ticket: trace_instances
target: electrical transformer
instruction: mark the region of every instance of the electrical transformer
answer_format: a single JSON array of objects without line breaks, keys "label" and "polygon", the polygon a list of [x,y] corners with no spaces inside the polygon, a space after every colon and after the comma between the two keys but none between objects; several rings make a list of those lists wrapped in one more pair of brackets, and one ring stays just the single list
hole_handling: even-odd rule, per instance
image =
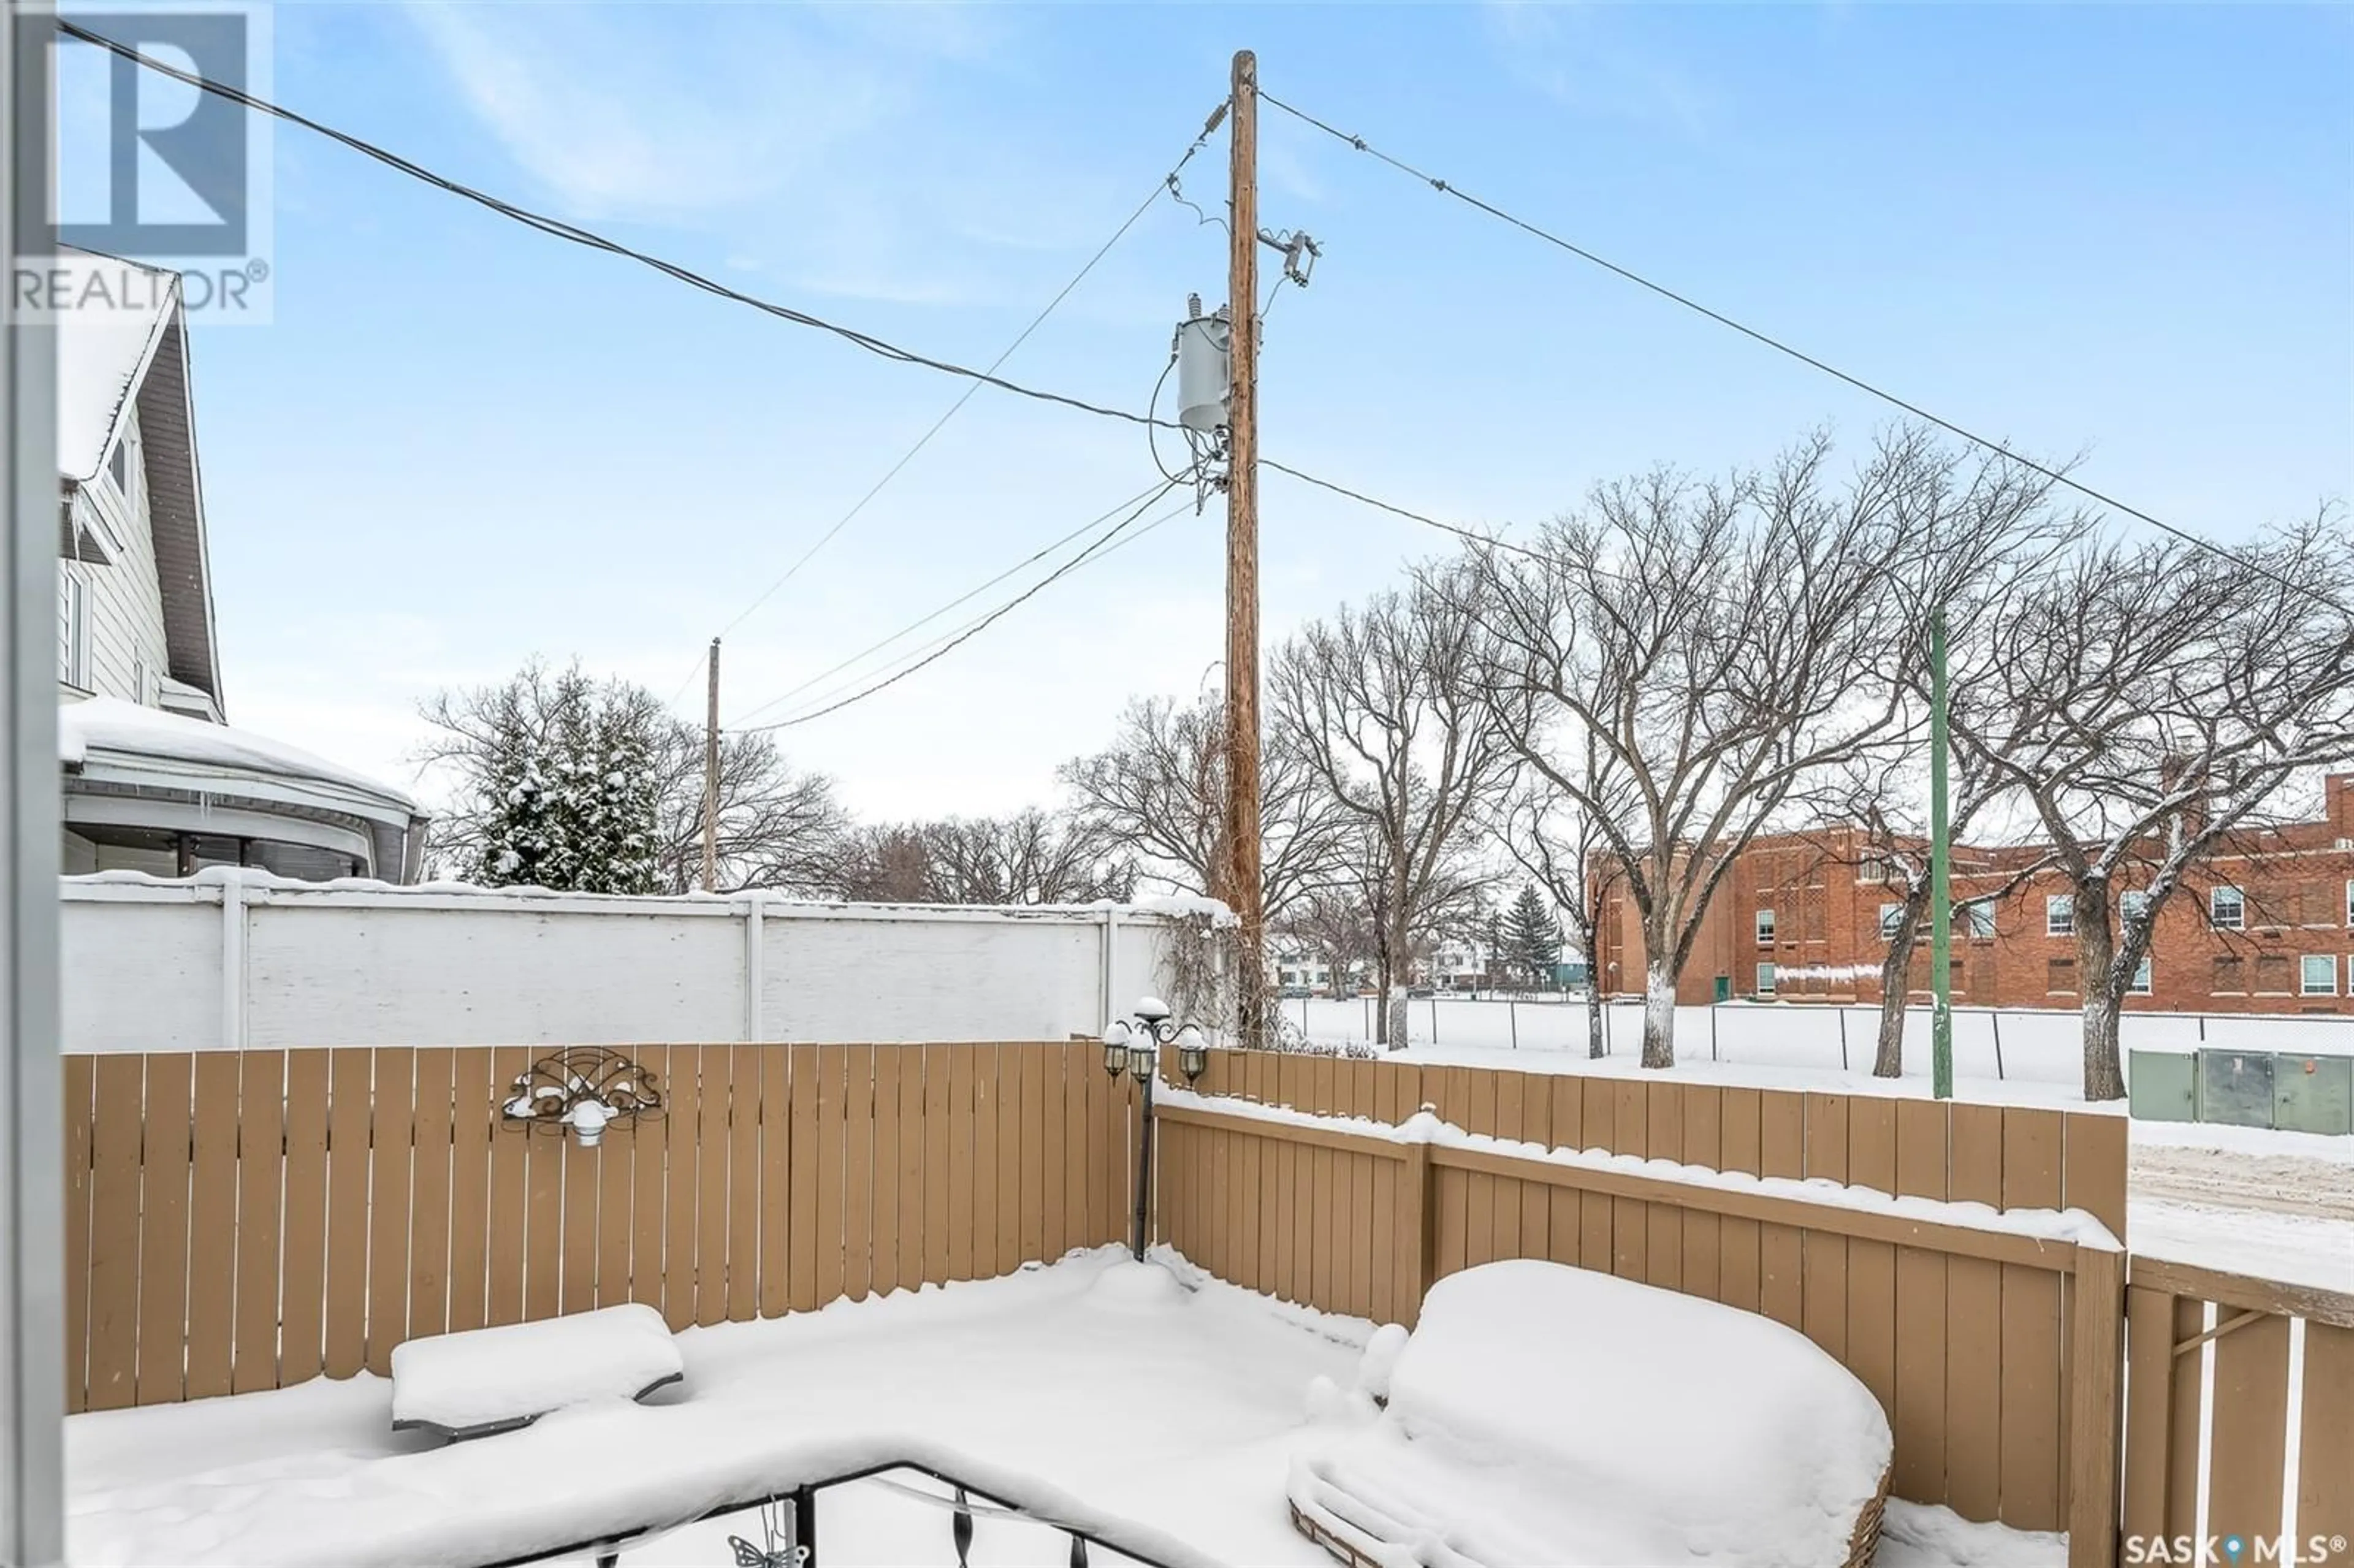
[{"label": "electrical transformer", "polygon": [[1189,300],[1192,314],[1177,328],[1178,422],[1187,429],[1209,436],[1228,424],[1231,328],[1227,311],[1223,307],[1206,315],[1201,313],[1198,295]]}]

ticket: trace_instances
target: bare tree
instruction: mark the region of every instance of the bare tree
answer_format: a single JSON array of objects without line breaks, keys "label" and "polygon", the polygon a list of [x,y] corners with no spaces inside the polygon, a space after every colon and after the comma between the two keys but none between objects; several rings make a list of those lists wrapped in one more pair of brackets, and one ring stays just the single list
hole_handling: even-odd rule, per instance
[{"label": "bare tree", "polygon": [[[1858,764],[1847,776],[1843,800],[1829,813],[1837,827],[1808,833],[1824,862],[1849,865],[1861,873],[1873,867],[1896,896],[1883,913],[1878,935],[1888,945],[1880,968],[1881,995],[1873,1075],[1893,1079],[1903,1074],[1903,1040],[1916,947],[1927,935],[1934,889],[1922,768],[1914,756],[1896,759],[1873,758]],[[1972,929],[1971,907],[1999,906],[2051,864],[2049,853],[2009,854],[1999,862],[1981,856],[1954,866],[1980,883],[1952,912],[1955,927],[1964,934]],[[2009,778],[1972,752],[1956,757],[1949,778],[1948,840],[1958,840],[2012,785]]]},{"label": "bare tree", "polygon": [[1353,867],[1374,920],[1384,1035],[1394,1049],[1405,1044],[1403,1009],[1391,1007],[1391,990],[1405,974],[1416,945],[1466,908],[1493,876],[1473,860],[1479,825],[1490,815],[1509,777],[1510,753],[1500,728],[1461,672],[1472,659],[1479,630],[1467,586],[1419,582],[1405,592],[1381,594],[1359,611],[1343,608],[1332,621],[1312,623],[1277,654],[1268,684],[1274,726],[1292,736],[1312,780],[1344,822],[1353,825],[1362,853]]},{"label": "bare tree", "polygon": [[[1131,701],[1121,715],[1110,747],[1065,763],[1057,774],[1072,797],[1074,811],[1090,831],[1140,860],[1142,873],[1188,891],[1208,893],[1221,857],[1225,794],[1224,702],[1206,694],[1187,707],[1163,696]],[[1331,799],[1320,790],[1294,736],[1278,723],[1265,737],[1261,756],[1262,903],[1270,925],[1279,927],[1295,904],[1333,885],[1341,825]]]},{"label": "bare tree", "polygon": [[1367,903],[1357,887],[1339,886],[1322,888],[1295,899],[1273,927],[1280,936],[1323,962],[1335,995],[1345,994],[1342,988],[1353,984],[1353,977],[1377,961],[1378,938]]},{"label": "bare tree", "polygon": [[1578,788],[1574,793],[1553,784],[1542,770],[1528,765],[1500,813],[1495,834],[1508,854],[1543,887],[1566,919],[1569,934],[1587,961],[1585,1009],[1590,1059],[1606,1055],[1604,1004],[1596,956],[1604,910],[1623,879],[1605,826],[1605,814],[1582,803],[1590,800],[1611,802],[1613,810],[1626,810],[1625,781],[1595,736],[1585,734],[1576,767]]},{"label": "bare tree", "polygon": [[1034,808],[1002,818],[961,818],[868,828],[854,834],[832,879],[834,893],[853,900],[1003,905],[1083,903],[1131,896],[1135,868],[1112,845],[1085,824]]},{"label": "bare tree", "polygon": [[[812,893],[825,887],[851,825],[827,776],[792,770],[767,734],[723,735],[719,745],[716,888],[726,893],[763,887]],[[704,810],[705,736],[701,726],[673,719],[661,727],[655,758],[659,789],[659,853],[667,891],[684,894],[700,885]]]},{"label": "bare tree", "polygon": [[[1923,607],[1999,554],[2038,495],[1990,462],[1966,473],[1923,432],[1885,434],[1843,486],[1829,480],[1829,442],[1820,435],[1801,442],[1765,471],[1700,482],[1665,470],[1596,489],[1584,515],[1558,519],[1525,551],[1474,547],[1481,619],[1491,645],[1480,679],[1490,703],[1522,707],[1512,749],[1540,780],[1594,820],[1638,916],[1645,953],[1644,1066],[1672,1066],[1676,989],[1717,887],[1736,857],[1813,779],[1862,755],[1896,725],[1922,653]],[[1623,789],[1598,797],[1578,762],[1591,736]]]},{"label": "bare tree", "polygon": [[[1955,743],[2009,779],[2033,810],[2070,891],[2075,970],[2083,999],[2084,1092],[2088,1100],[2123,1097],[2117,1021],[2158,918],[2179,886],[2235,835],[2264,823],[2284,789],[2314,772],[2354,760],[2354,616],[2323,585],[2343,584],[2354,538],[2327,516],[2229,551],[2166,540],[2089,549],[1995,619],[1988,634],[2000,654],[1983,700],[1954,710]],[[2125,909],[2118,884],[2130,877],[2139,896]]]}]

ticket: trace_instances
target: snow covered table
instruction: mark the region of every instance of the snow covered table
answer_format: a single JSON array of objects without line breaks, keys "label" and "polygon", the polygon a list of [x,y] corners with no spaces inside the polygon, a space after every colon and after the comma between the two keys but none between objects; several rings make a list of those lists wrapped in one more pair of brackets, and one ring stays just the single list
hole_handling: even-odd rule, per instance
[{"label": "snow covered table", "polygon": [[433,1429],[455,1439],[520,1428],[554,1410],[597,1400],[638,1399],[684,1376],[682,1354],[662,1314],[647,1305],[631,1304],[553,1319],[416,1339],[394,1348],[391,1360],[393,1427]]},{"label": "snow covered table", "polygon": [[1712,1568],[1808,1568],[1870,1563],[1877,1540],[1893,1439],[1874,1396],[1805,1336],[1756,1314],[1593,1272],[1542,1262],[1511,1260],[1466,1270],[1432,1287],[1413,1334],[1394,1325],[1375,1334],[1352,1391],[1323,1383],[1310,1396],[1318,1430],[1295,1460],[1288,1489],[1295,1525],[1353,1568],[1501,1568],[1507,1564],[1710,1563]]}]

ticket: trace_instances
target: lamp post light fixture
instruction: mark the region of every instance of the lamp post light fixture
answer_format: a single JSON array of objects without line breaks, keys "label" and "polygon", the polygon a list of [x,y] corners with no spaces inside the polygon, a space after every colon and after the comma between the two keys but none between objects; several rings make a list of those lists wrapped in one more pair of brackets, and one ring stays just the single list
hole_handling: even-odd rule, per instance
[{"label": "lamp post light fixture", "polygon": [[539,1060],[515,1077],[500,1107],[502,1124],[529,1132],[544,1129],[561,1135],[569,1130],[583,1149],[597,1148],[608,1126],[661,1114],[663,1100],[653,1075],[620,1053],[599,1047],[583,1047],[559,1052]]},{"label": "lamp post light fixture", "polygon": [[1209,1046],[1203,1030],[1193,1024],[1177,1025],[1166,1002],[1149,995],[1140,1000],[1130,1019],[1112,1021],[1102,1036],[1104,1069],[1115,1081],[1124,1069],[1140,1090],[1139,1155],[1135,1189],[1131,1253],[1136,1262],[1143,1263],[1147,1250],[1153,1144],[1153,1093],[1161,1048],[1173,1043],[1177,1047],[1178,1065],[1190,1086],[1206,1070]]}]

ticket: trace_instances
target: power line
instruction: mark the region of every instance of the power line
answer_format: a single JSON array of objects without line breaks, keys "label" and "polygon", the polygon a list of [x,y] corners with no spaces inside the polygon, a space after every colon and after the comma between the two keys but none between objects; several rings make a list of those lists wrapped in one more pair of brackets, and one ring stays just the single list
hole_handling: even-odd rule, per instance
[{"label": "power line", "polygon": [[1033,554],[910,623],[789,690],[744,712],[726,728],[742,728],[747,721],[785,703],[960,606],[1139,503],[1148,505],[1169,487],[1157,483],[1120,501],[1075,528],[1037,549]]},{"label": "power line", "polygon": [[[935,650],[946,652],[948,646],[960,641],[1002,612],[994,607],[901,655],[885,668],[902,668],[908,673],[920,664],[929,662]],[[1097,564],[1136,544],[1169,522],[1183,514],[1184,509],[1182,505],[1109,542],[1101,541],[1085,562],[1074,562],[1073,567]],[[832,703],[835,696],[872,676],[862,676],[811,700],[810,707],[822,707]],[[799,723],[801,715],[796,714],[790,722]]]},{"label": "power line", "polygon": [[54,23],[61,33],[104,49],[161,75],[319,134],[412,178],[472,202],[490,211],[560,239],[632,261],[718,298],[752,308],[780,320],[830,334],[889,361],[925,367],[1032,399],[1135,424],[1146,423],[1144,416],[1017,383],[987,372],[917,353],[862,331],[740,291],[691,269],[633,248],[592,230],[524,207],[436,173],[370,142],[245,91],[165,63],[60,16]]},{"label": "power line", "polygon": [[709,653],[707,646],[698,654],[693,666],[672,694],[663,705],[665,709],[672,707],[702,673]]},{"label": "power line", "polygon": [[2296,581],[2225,546],[2176,525],[2013,450],[2007,443],[1992,440],[1621,265],[1376,148],[1363,136],[1348,132],[1260,89],[1260,101],[1453,198],[1934,426],[2122,514],[2293,589],[2305,592],[2341,615],[2354,612],[2312,584]]},{"label": "power line", "polygon": [[[1157,181],[1145,197],[1077,270],[981,374],[991,376],[1024,344],[1164,194],[1173,193],[1179,175],[1205,144],[1225,117],[1227,106],[1223,101],[1206,120],[1200,132],[1171,170]],[[908,465],[973,397],[983,383],[975,379],[846,513],[720,631],[724,637],[757,611],[856,517]]]},{"label": "power line", "polygon": [[[789,718],[746,729],[738,733],[763,733],[796,726],[832,714],[873,696],[933,663],[1055,582],[1108,552],[1108,548],[1156,501],[1176,486],[1163,483],[1109,531],[1068,561],[1013,599],[981,618],[925,657],[848,696]],[[1185,503],[1163,514],[1136,536],[1181,514],[1191,503]]]},{"label": "power line", "polygon": [[1420,524],[1475,544],[1541,561],[1549,559],[1541,553],[1477,531],[1450,524],[1261,456],[1259,466],[1275,470],[1292,478],[1402,518]]}]

